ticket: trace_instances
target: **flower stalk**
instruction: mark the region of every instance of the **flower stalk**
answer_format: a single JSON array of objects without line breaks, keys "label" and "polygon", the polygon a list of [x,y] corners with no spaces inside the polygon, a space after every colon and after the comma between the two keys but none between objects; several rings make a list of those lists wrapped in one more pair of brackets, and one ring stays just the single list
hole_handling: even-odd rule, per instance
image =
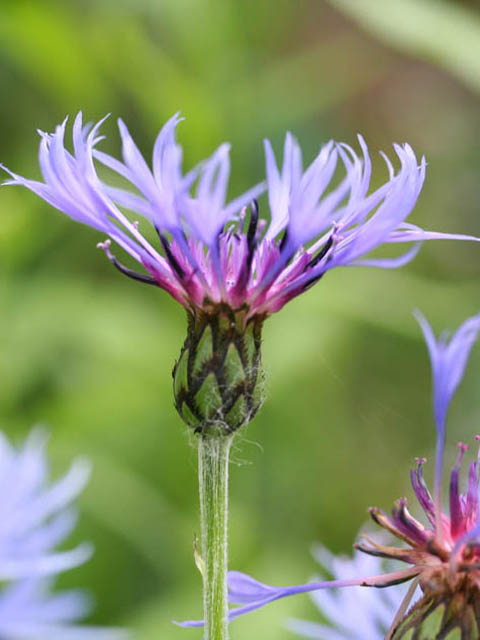
[{"label": "flower stalk", "polygon": [[176,408],[180,416],[197,437],[201,532],[200,558],[195,558],[203,576],[204,640],[228,640],[228,598],[227,581],[228,559],[228,487],[229,453],[235,433],[251,421],[263,402],[264,373],[261,361],[261,331],[264,318],[260,316],[248,317],[245,309],[235,311],[224,305],[213,306],[206,311],[189,312],[186,340],[173,370],[173,388]]},{"label": "flower stalk", "polygon": [[198,435],[198,465],[201,523],[201,551],[203,563],[203,596],[205,625],[204,630],[204,640],[228,640],[228,603],[227,580],[228,558],[228,484],[229,456],[233,435],[226,435],[219,431],[215,433],[210,431]]}]

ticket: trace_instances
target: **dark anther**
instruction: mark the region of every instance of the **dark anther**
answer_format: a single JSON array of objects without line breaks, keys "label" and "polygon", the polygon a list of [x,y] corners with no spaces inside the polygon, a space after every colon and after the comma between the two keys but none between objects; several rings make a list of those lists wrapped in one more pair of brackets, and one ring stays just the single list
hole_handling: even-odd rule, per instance
[{"label": "dark anther", "polygon": [[333,232],[329,237],[325,244],[322,248],[317,254],[317,255],[313,257],[306,267],[306,269],[315,267],[327,254],[333,244]]},{"label": "dark anther", "polygon": [[159,229],[155,227],[159,237],[167,259],[169,263],[174,270],[181,279],[185,276],[185,272],[179,264],[175,257],[173,255],[169,244],[167,239],[164,234],[161,233]]},{"label": "dark anther", "polygon": [[257,229],[259,217],[259,210],[258,203],[255,198],[250,205],[250,211],[251,215],[247,233],[247,243],[249,252],[252,252],[254,244],[256,231]]},{"label": "dark anther", "polygon": [[281,240],[279,247],[280,251],[283,251],[284,247],[286,246],[288,238],[288,229],[289,228],[285,229],[285,232]]},{"label": "dark anther", "polygon": [[306,283],[304,283],[301,289],[302,291],[306,291],[307,290],[319,281],[325,275],[325,271],[319,274],[321,275],[317,275],[308,280]]},{"label": "dark anther", "polygon": [[237,283],[241,286],[245,285],[250,275],[253,260],[255,245],[255,238],[258,225],[259,215],[259,209],[257,200],[255,198],[250,205],[250,219],[247,234],[247,256],[246,261],[238,278]]},{"label": "dark anther", "polygon": [[364,544],[360,542],[358,542],[353,545],[355,549],[359,550],[364,553],[368,555],[376,557],[389,558],[390,556],[386,553]]},{"label": "dark anther", "polygon": [[413,527],[416,530],[418,530],[418,525],[417,523],[408,512],[406,504],[402,502],[396,511],[396,515],[399,519],[402,524],[408,529],[412,530]]},{"label": "dark anther", "polygon": [[215,237],[214,242],[214,246],[213,244],[216,254],[218,255],[220,254],[220,250],[221,240],[224,235],[224,230],[223,228],[219,230],[219,231]]},{"label": "dark anther", "polygon": [[110,260],[119,271],[125,275],[135,280],[148,284],[158,285],[157,281],[153,278],[136,272],[128,268],[119,262],[115,256],[111,256]]}]

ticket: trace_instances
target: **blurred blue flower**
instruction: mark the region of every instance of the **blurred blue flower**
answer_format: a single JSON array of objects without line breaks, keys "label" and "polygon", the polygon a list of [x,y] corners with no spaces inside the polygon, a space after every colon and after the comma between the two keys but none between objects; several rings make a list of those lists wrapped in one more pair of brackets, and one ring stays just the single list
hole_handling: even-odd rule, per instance
[{"label": "blurred blue flower", "polygon": [[81,591],[53,592],[51,587],[56,574],[82,564],[91,556],[92,548],[86,543],[68,551],[56,551],[57,546],[69,535],[76,522],[76,511],[70,504],[84,488],[90,474],[90,463],[80,458],[72,464],[68,472],[54,484],[49,483],[49,468],[46,452],[47,435],[42,430],[34,429],[20,448],[13,447],[4,434],[0,432],[0,578],[4,584],[0,594],[0,638],[7,640],[126,640],[126,634],[118,630],[79,626],[74,623],[90,612],[90,599]]},{"label": "blurred blue flower", "polygon": [[[320,623],[294,619],[289,621],[288,628],[302,636],[322,640],[383,640],[406,593],[406,589],[402,584],[388,589],[373,589],[355,588],[313,592],[312,599],[328,623]],[[336,580],[354,578],[360,575],[371,575],[380,574],[385,568],[385,563],[380,559],[355,550],[353,556],[336,556],[320,545],[314,553],[322,568]]]},{"label": "blurred blue flower", "polygon": [[[229,144],[222,144],[211,157],[186,174],[182,173],[182,150],[174,137],[179,118],[177,114],[165,124],[154,143],[152,169],[147,164],[123,122],[119,121],[123,153],[123,162],[97,149],[101,121],[92,128],[84,126],[80,112],[73,125],[73,154],[65,149],[66,120],[51,134],[41,132],[39,160],[44,182],[26,179],[6,169],[13,177],[6,184],[23,185],[67,215],[108,235],[110,239],[100,244],[116,267],[132,278],[161,287],[167,291],[189,311],[214,311],[220,305],[245,312],[246,318],[271,314],[315,283],[328,271],[337,266],[362,265],[390,268],[402,266],[414,257],[422,240],[443,238],[477,240],[469,236],[427,232],[405,221],[416,203],[424,182],[426,166],[425,157],[419,163],[409,144],[393,145],[400,164],[397,173],[385,155],[389,176],[387,182],[370,194],[371,162],[366,144],[360,136],[361,157],[348,145],[328,142],[310,165],[304,170],[301,149],[291,134],[286,134],[282,167],[278,165],[269,141],[265,141],[266,180],[227,203],[227,194],[230,169]],[[361,258],[381,244],[415,242],[409,251],[394,258]],[[151,223],[158,234],[161,250],[154,247],[139,230],[138,223],[128,219],[121,209],[131,210]],[[110,249],[111,240],[143,266],[147,273],[137,273],[119,262]],[[260,219],[256,199],[267,188],[271,222]],[[98,176],[94,159],[115,173],[115,185],[105,183]],[[335,187],[331,185],[340,161],[343,177]],[[130,190],[120,188],[118,180],[129,183]],[[197,182],[194,196],[190,188]]]}]

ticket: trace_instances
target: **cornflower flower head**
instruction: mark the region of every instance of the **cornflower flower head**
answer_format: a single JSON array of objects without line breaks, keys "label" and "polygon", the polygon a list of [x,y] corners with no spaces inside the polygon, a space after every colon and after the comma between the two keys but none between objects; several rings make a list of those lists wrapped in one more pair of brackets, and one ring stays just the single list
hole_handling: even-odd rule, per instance
[{"label": "cornflower flower head", "polygon": [[[277,587],[264,584],[245,574],[230,571],[229,580],[230,601],[241,606],[230,610],[230,618],[234,619],[276,600],[293,595],[338,587],[360,586],[365,587],[388,587],[413,579],[405,597],[393,619],[386,639],[391,640],[425,638],[429,640],[442,639],[477,640],[480,636],[480,507],[479,492],[480,472],[478,455],[469,465],[466,491],[460,491],[460,475],[462,459],[468,447],[460,442],[458,456],[450,475],[448,511],[442,508],[442,476],[444,456],[446,421],[449,404],[463,376],[469,355],[480,329],[480,314],[465,321],[449,340],[446,334],[437,340],[426,320],[418,314],[430,356],[433,376],[433,405],[437,439],[433,498],[428,489],[423,476],[424,458],[417,458],[415,467],[410,474],[414,493],[425,515],[425,525],[409,513],[406,497],[395,502],[391,515],[375,507],[369,510],[374,521],[404,543],[400,548],[379,543],[366,535],[354,547],[371,556],[400,561],[407,564],[408,568],[378,575],[356,576],[327,581],[284,587]],[[413,607],[407,611],[418,585],[423,595]],[[202,626],[202,621],[186,621],[182,626]],[[345,616],[352,615],[347,610]]]},{"label": "cornflower flower head", "polygon": [[458,443],[458,455],[450,474],[448,512],[442,508],[442,475],[444,464],[446,421],[449,404],[463,376],[470,352],[480,330],[480,315],[468,319],[449,340],[446,333],[437,340],[424,317],[417,313],[429,351],[433,376],[433,405],[437,439],[433,498],[422,476],[426,458],[416,458],[416,466],[411,473],[411,482],[416,498],[424,513],[428,524],[424,525],[409,513],[406,498],[401,498],[395,503],[391,516],[377,508],[370,508],[372,519],[406,544],[405,548],[396,548],[380,545],[369,539],[356,545],[361,551],[394,559],[410,564],[416,570],[423,597],[406,618],[392,633],[392,638],[405,638],[428,629],[434,638],[442,638],[455,633],[463,639],[472,639],[480,637],[480,554],[479,453],[468,467],[466,489],[463,493],[460,488],[460,476],[462,460],[469,447],[462,443]]},{"label": "cornflower flower head", "polygon": [[37,429],[32,431],[21,448],[17,449],[11,445],[4,434],[0,432],[0,578],[3,584],[0,594],[0,637],[9,640],[126,640],[127,635],[119,630],[80,626],[77,622],[90,611],[90,599],[83,592],[74,590],[55,593],[52,589],[54,578],[61,572],[83,564],[91,555],[91,545],[83,544],[70,551],[56,551],[56,547],[66,539],[75,525],[77,511],[70,505],[87,483],[90,472],[90,463],[81,459],[74,462],[65,476],[52,485],[48,481],[48,465],[45,433]]},{"label": "cornflower flower head", "polygon": [[[397,172],[385,155],[389,176],[385,184],[369,194],[371,163],[366,144],[360,136],[361,158],[347,145],[328,142],[305,170],[300,147],[291,134],[286,134],[282,166],[278,164],[269,141],[265,141],[266,179],[228,203],[227,194],[230,169],[229,144],[223,144],[206,160],[185,175],[182,169],[182,150],[175,137],[178,113],[165,124],[155,141],[151,169],[148,165],[123,122],[119,120],[123,162],[97,149],[101,121],[93,127],[84,126],[79,112],[73,126],[73,154],[65,148],[66,119],[52,134],[41,132],[39,160],[44,182],[26,179],[10,171],[9,184],[23,185],[67,215],[109,236],[106,241],[99,244],[113,264],[125,275],[168,291],[188,312],[188,336],[174,371],[174,391],[176,407],[184,421],[198,431],[217,425],[231,433],[251,419],[262,402],[261,329],[265,318],[282,308],[287,302],[309,288],[334,267],[360,264],[386,268],[402,266],[414,257],[420,240],[443,238],[476,239],[469,236],[432,233],[406,222],[424,183],[426,164],[424,157],[419,163],[410,145],[393,145],[400,164]],[[363,258],[381,244],[415,242],[414,247],[396,258]],[[125,209],[141,217],[155,228],[159,246],[154,246],[125,214]],[[101,180],[95,162],[107,167],[132,188],[124,189]],[[122,263],[111,250],[112,241],[141,265],[143,272],[136,272]],[[256,197],[268,189],[269,221],[260,218]],[[330,186],[338,164],[345,175],[337,186]]]},{"label": "cornflower flower head", "polygon": [[[327,622],[321,623],[297,619],[291,619],[288,623],[288,628],[303,637],[325,640],[382,640],[390,627],[391,622],[405,595],[404,585],[399,585],[389,589],[337,589],[318,591],[311,594],[313,601]],[[355,549],[353,556],[336,556],[320,545],[314,552],[315,557],[324,571],[335,579],[344,579],[353,578],[359,575],[374,575],[380,573],[385,567],[385,561],[379,558],[367,555]]]}]

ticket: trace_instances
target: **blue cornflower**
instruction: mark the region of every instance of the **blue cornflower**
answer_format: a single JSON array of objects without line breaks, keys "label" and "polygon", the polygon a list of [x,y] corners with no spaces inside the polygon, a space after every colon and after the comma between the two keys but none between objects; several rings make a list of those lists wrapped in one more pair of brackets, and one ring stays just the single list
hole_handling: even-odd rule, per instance
[{"label": "blue cornflower", "polygon": [[[265,140],[266,180],[229,202],[227,196],[230,171],[229,144],[222,144],[209,158],[185,174],[182,169],[182,150],[174,137],[180,119],[177,113],[165,124],[155,141],[151,169],[144,159],[123,122],[119,120],[123,162],[99,150],[101,121],[92,127],[83,125],[81,112],[73,123],[73,153],[65,148],[66,119],[52,134],[41,132],[39,160],[44,182],[26,179],[10,171],[9,184],[22,185],[74,219],[109,236],[99,245],[115,266],[129,277],[167,290],[188,312],[187,338],[174,368],[174,398],[179,416],[198,434],[214,429],[230,435],[252,420],[261,406],[264,396],[261,339],[264,320],[293,298],[307,290],[334,267],[360,265],[392,268],[401,266],[413,258],[423,240],[438,239],[479,240],[470,236],[427,232],[406,221],[422,189],[426,167],[425,157],[418,161],[410,145],[393,145],[400,165],[396,171],[387,157],[388,181],[370,194],[371,161],[365,141],[359,136],[360,156],[348,145],[328,142],[304,170],[301,149],[291,134],[286,134],[282,164],[277,161],[269,142]],[[413,243],[411,249],[394,258],[364,257],[382,244]],[[112,252],[112,241],[144,268],[140,273],[123,264]],[[130,220],[124,211],[133,212],[154,227],[158,241],[146,239],[139,222]],[[256,198],[267,190],[270,219],[261,219]],[[99,177],[97,165],[110,172],[112,181]]]},{"label": "blue cornflower", "polygon": [[[385,184],[369,194],[371,171],[370,157],[364,140],[359,136],[361,157],[347,144],[327,143],[308,167],[304,170],[301,150],[293,135],[286,133],[283,162],[280,167],[269,142],[265,140],[266,180],[227,203],[227,193],[230,170],[229,144],[222,144],[212,156],[184,175],[182,169],[182,150],[174,136],[180,118],[176,114],[164,125],[155,142],[151,169],[138,149],[124,123],[119,121],[123,153],[123,162],[99,150],[101,120],[92,128],[83,125],[80,112],[73,125],[73,154],[65,149],[66,120],[51,134],[41,132],[39,160],[44,182],[24,178],[8,170],[13,178],[7,184],[23,185],[72,218],[108,235],[109,239],[100,244],[116,267],[129,276],[165,289],[191,313],[213,312],[220,307],[243,312],[246,318],[269,315],[314,284],[328,271],[337,266],[362,265],[390,268],[402,266],[414,257],[420,240],[445,238],[477,240],[469,236],[427,232],[405,221],[416,203],[424,181],[426,165],[425,157],[419,163],[409,144],[393,145],[400,164],[397,172],[385,155],[389,176]],[[362,258],[380,244],[415,242],[414,247],[399,257],[386,259]],[[131,211],[147,220],[156,229],[160,245],[156,248],[125,215],[123,209]],[[143,266],[145,273],[138,273],[123,265],[111,252],[111,240]],[[94,161],[107,167],[132,188],[127,190],[100,179]],[[256,199],[267,188],[271,220],[261,220]],[[339,164],[343,177],[336,187],[331,184]]]},{"label": "blue cornflower", "polygon": [[[424,317],[417,313],[428,348],[433,372],[433,406],[437,437],[433,498],[422,475],[426,458],[416,458],[416,466],[411,473],[411,483],[418,502],[424,512],[427,524],[423,524],[410,514],[406,497],[397,500],[390,515],[374,506],[369,510],[373,520],[405,544],[401,548],[380,544],[367,535],[355,545],[358,550],[373,556],[400,561],[407,564],[408,568],[366,577],[357,575],[334,580],[284,587],[276,587],[264,584],[241,572],[229,572],[230,601],[241,606],[230,610],[230,618],[234,619],[274,601],[288,596],[338,587],[358,586],[369,587],[387,587],[414,579],[391,625],[387,638],[418,637],[410,635],[413,630],[420,631],[425,620],[438,635],[424,637],[444,638],[447,632],[459,629],[465,638],[478,638],[480,631],[480,497],[479,493],[480,471],[480,452],[469,465],[466,491],[462,492],[459,483],[462,460],[468,446],[460,442],[458,456],[450,474],[449,497],[449,511],[442,510],[441,487],[445,440],[445,423],[449,404],[464,374],[469,355],[480,330],[480,314],[465,321],[449,340],[446,333],[437,340]],[[409,604],[418,584],[424,595],[405,618]],[[187,621],[182,626],[202,626],[202,621]]]},{"label": "blue cornflower", "polygon": [[90,472],[90,464],[82,458],[74,462],[65,476],[53,484],[49,483],[45,433],[37,429],[31,432],[23,446],[18,449],[12,446],[4,434],[0,432],[0,578],[4,585],[0,593],[0,638],[7,640],[125,640],[127,635],[119,630],[77,626],[77,622],[90,611],[90,599],[81,591],[53,592],[51,588],[54,578],[59,573],[82,564],[91,556],[91,545],[82,544],[69,551],[57,552],[56,548],[70,533],[76,523],[76,512],[71,503],[86,485]]}]

